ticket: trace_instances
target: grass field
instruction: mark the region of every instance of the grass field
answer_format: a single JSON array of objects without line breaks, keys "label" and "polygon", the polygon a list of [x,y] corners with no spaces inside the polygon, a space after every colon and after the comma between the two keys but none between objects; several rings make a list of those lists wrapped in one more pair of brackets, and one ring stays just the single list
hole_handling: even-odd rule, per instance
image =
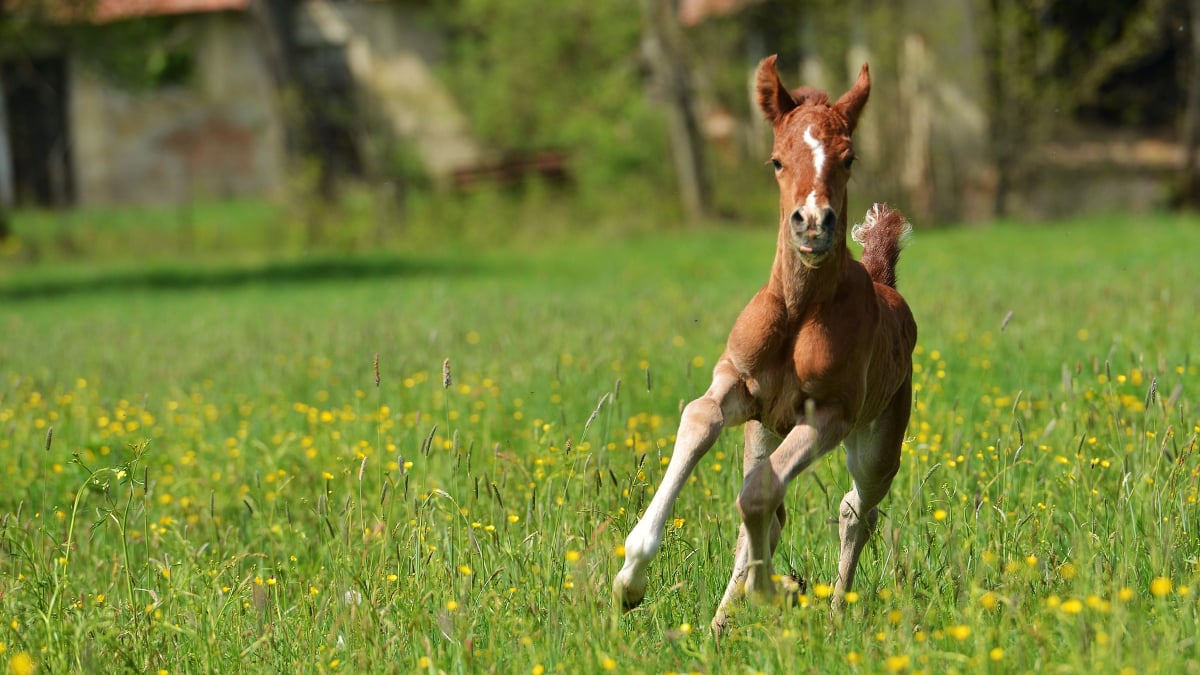
[{"label": "grass field", "polygon": [[900,284],[920,323],[914,411],[904,459],[846,612],[831,616],[827,600],[836,562],[835,509],[849,481],[836,454],[794,483],[776,567],[808,581],[797,608],[746,606],[733,616],[733,633],[718,646],[706,628],[729,573],[741,455],[740,433],[726,431],[679,500],[642,607],[623,616],[609,598],[620,546],[662,474],[682,402],[702,393],[735,314],[766,278],[775,240],[770,229],[708,231],[520,251],[487,249],[153,268],[21,268],[0,275],[0,511],[0,656],[14,672],[651,672],[1195,672],[1200,670],[1199,349],[1200,220],[1140,216],[1058,224],[921,232],[900,262]]}]

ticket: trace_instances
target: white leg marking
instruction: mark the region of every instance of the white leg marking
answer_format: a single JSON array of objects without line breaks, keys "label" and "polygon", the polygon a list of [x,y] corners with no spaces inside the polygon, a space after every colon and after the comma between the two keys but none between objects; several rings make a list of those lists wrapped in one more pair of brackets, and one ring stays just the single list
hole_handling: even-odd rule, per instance
[{"label": "white leg marking", "polygon": [[696,465],[713,444],[720,432],[724,421],[720,404],[711,393],[690,403],[683,412],[674,450],[660,486],[643,515],[625,540],[625,563],[614,579],[614,594],[625,607],[634,607],[643,599],[647,583],[646,569],[662,543],[663,531],[675,501]]}]

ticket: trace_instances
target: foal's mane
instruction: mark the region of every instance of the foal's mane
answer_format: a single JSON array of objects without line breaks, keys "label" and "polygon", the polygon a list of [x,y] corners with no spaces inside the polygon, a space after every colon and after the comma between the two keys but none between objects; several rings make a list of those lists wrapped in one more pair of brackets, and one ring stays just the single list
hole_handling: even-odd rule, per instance
[{"label": "foal's mane", "polygon": [[830,103],[829,95],[824,91],[812,86],[805,85],[791,90],[790,95],[796,102],[798,107],[813,105],[821,105],[828,106]]}]

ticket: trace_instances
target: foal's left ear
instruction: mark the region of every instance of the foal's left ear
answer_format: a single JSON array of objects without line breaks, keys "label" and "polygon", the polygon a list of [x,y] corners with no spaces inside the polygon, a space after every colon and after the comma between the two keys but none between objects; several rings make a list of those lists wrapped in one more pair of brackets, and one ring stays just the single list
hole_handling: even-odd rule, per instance
[{"label": "foal's left ear", "polygon": [[870,79],[868,65],[864,63],[853,87],[840,97],[833,106],[842,112],[848,121],[850,133],[855,130],[859,116],[867,101],[870,91]]}]

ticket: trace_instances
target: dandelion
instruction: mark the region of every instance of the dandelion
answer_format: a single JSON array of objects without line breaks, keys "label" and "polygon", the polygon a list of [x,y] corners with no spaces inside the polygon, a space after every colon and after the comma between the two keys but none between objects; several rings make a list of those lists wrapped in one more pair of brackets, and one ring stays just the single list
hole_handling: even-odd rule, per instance
[{"label": "dandelion", "polygon": [[578,562],[581,558],[580,552],[573,550],[568,550],[565,555],[566,561],[573,563]]},{"label": "dandelion", "polygon": [[1079,614],[1083,608],[1083,603],[1077,599],[1071,598],[1062,603],[1060,607],[1063,612],[1069,614]]},{"label": "dandelion", "polygon": [[1127,587],[1123,587],[1118,590],[1117,597],[1119,601],[1126,602],[1132,600],[1134,596],[1134,592],[1131,588]]},{"label": "dandelion", "polygon": [[427,669],[430,667],[431,663],[430,659],[426,656],[423,656],[418,659],[417,664],[418,668],[423,669]]},{"label": "dandelion", "polygon": [[999,604],[999,597],[995,592],[989,591],[986,592],[980,597],[979,602],[980,606],[988,610],[994,610]]},{"label": "dandelion", "polygon": [[957,640],[962,641],[966,640],[970,636],[971,632],[970,626],[963,624],[951,626],[946,629],[946,633]]},{"label": "dandelion", "polygon": [[816,597],[823,599],[829,597],[832,593],[834,589],[830,586],[825,584],[816,584],[813,588],[813,592]]},{"label": "dandelion", "polygon": [[885,669],[889,672],[901,672],[905,670],[909,667],[911,660],[908,655],[895,655],[887,658],[884,663]]},{"label": "dandelion", "polygon": [[447,610],[451,612],[455,611],[458,607],[458,601],[452,600],[447,601],[445,606]]},{"label": "dandelion", "polygon": [[605,656],[601,662],[601,666],[604,670],[609,671],[615,670],[617,666],[616,660],[611,657]]},{"label": "dandelion", "polygon": [[35,664],[31,656],[24,650],[13,655],[9,662],[9,673],[12,675],[31,675],[35,669]]},{"label": "dandelion", "polygon": [[859,595],[857,592],[849,591],[842,597],[846,604],[854,604],[859,600]]},{"label": "dandelion", "polygon": [[1160,576],[1153,579],[1150,585],[1150,592],[1155,597],[1161,598],[1170,594],[1173,588],[1173,584],[1169,578]]},{"label": "dandelion", "polygon": [[936,509],[933,513],[933,517],[935,521],[940,521],[944,520],[947,516],[947,512],[943,509]]},{"label": "dandelion", "polygon": [[469,576],[473,574],[473,569],[468,565],[465,564],[458,566],[459,573],[465,576]]},{"label": "dandelion", "polygon": [[989,651],[989,658],[993,661],[999,661],[1003,659],[1004,654],[1004,650],[999,647],[995,647]]},{"label": "dandelion", "polygon": [[534,666],[531,671],[532,675],[544,675],[546,669],[543,665],[539,663]]},{"label": "dandelion", "polygon": [[861,664],[862,659],[861,655],[854,651],[850,651],[847,655],[847,660],[848,664],[853,666]]}]

